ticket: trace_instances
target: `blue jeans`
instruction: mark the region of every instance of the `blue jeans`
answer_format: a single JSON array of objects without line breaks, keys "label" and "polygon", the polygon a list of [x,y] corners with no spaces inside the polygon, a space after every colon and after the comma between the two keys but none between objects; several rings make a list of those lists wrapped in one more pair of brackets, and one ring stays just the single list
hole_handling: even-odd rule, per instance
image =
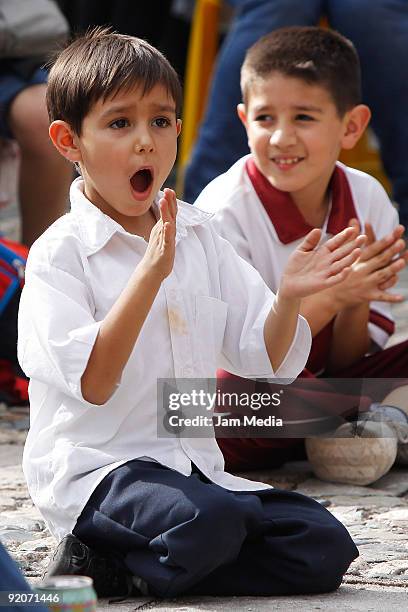
[{"label": "blue jeans", "polygon": [[408,123],[405,116],[408,103],[408,79],[406,75],[405,61],[408,56],[408,0],[230,0],[237,8],[237,14],[221,50],[210,93],[206,115],[186,175],[184,199],[193,202],[205,186],[215,177],[224,172],[238,159],[248,153],[246,133],[236,114],[236,106],[241,100],[239,81],[240,69],[247,49],[262,36],[277,28],[294,25],[317,25],[322,11],[327,14],[331,26],[353,41],[359,54],[362,68],[363,94],[364,102],[370,106],[373,116],[371,124],[380,141],[382,158],[385,169],[393,185],[393,195],[400,207],[400,215],[403,223],[408,225]]},{"label": "blue jeans", "polygon": [[[4,547],[0,543],[0,591],[19,592],[26,592],[31,591],[30,587],[17,567],[17,566],[7,553]],[[19,605],[15,605],[4,608],[4,610],[8,609],[16,612],[20,611],[21,612],[47,612],[48,608],[39,604],[33,606]]]}]

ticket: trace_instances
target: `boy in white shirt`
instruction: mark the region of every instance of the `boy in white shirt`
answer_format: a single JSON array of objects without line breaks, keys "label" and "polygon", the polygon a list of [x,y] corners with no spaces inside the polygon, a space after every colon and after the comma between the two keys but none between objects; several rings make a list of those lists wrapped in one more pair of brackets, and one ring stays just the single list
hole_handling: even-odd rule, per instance
[{"label": "boy in white shirt", "polygon": [[19,317],[19,359],[30,380],[31,422],[23,462],[30,493],[60,544],[47,574],[84,574],[92,576],[99,595],[120,594],[135,582],[142,591],[164,597],[184,593],[266,594],[326,591],[336,588],[357,551],[346,529],[319,504],[299,494],[279,490],[225,473],[222,455],[213,436],[203,437],[157,436],[158,379],[215,378],[217,364],[242,376],[295,378],[305,365],[310,346],[310,330],[298,312],[301,297],[345,279],[364,239],[351,227],[318,249],[320,230],[311,232],[288,263],[278,296],[274,296],[253,268],[237,256],[230,244],[218,236],[208,223],[210,215],[176,200],[173,190],[158,191],[174,165],[180,122],[177,117],[181,94],[176,74],[163,56],[143,40],[98,30],[77,40],[61,53],[50,72],[47,97],[51,140],[64,157],[79,166],[82,176],[71,185],[71,212],[55,223],[31,248]]},{"label": "boy in white shirt", "polygon": [[[238,107],[238,113],[247,132],[251,153],[234,164],[229,171],[213,180],[203,191],[195,203],[202,209],[215,213],[210,222],[220,235],[230,241],[240,255],[257,269],[268,286],[275,292],[278,288],[288,259],[312,228],[321,228],[324,240],[350,225],[363,228],[369,238],[369,243],[345,280],[337,285],[309,296],[302,301],[300,311],[310,324],[313,340],[311,354],[302,377],[324,377],[355,380],[355,384],[314,385],[310,394],[299,378],[299,391],[290,390],[286,396],[285,415],[293,424],[286,440],[273,438],[219,439],[229,469],[275,466],[297,455],[302,431],[313,435],[313,422],[323,415],[349,417],[369,407],[372,401],[381,401],[400,379],[405,379],[408,372],[408,341],[384,350],[385,344],[395,329],[389,305],[402,301],[403,297],[388,291],[397,281],[398,274],[405,265],[403,226],[398,225],[398,215],[382,186],[371,176],[337,162],[341,149],[352,149],[366,128],[370,115],[368,107],[361,104],[359,59],[352,43],[336,32],[316,27],[293,27],[277,30],[259,40],[247,53],[241,74],[243,101]],[[221,390],[244,384],[225,371],[219,373]],[[369,381],[375,378],[385,379],[381,384]],[[260,383],[256,391],[265,391],[266,387]]]}]

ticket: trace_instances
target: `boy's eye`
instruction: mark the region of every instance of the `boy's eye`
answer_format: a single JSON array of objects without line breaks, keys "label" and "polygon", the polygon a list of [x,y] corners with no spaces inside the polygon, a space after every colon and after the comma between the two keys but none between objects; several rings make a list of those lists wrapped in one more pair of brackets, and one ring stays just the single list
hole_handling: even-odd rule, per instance
[{"label": "boy's eye", "polygon": [[158,128],[163,128],[167,127],[171,125],[171,121],[168,118],[164,117],[157,117],[159,118],[155,118],[152,122],[153,126],[160,127]]},{"label": "boy's eye", "polygon": [[296,116],[296,120],[308,122],[316,120],[315,119],[315,118],[309,115],[305,114],[299,114],[297,115]]},{"label": "boy's eye", "polygon": [[126,119],[122,118],[114,121],[110,124],[110,127],[114,129],[121,129],[129,126],[129,121]]},{"label": "boy's eye", "polygon": [[273,120],[273,118],[271,115],[265,114],[263,115],[259,115],[255,117],[255,121],[260,122],[269,122]]}]

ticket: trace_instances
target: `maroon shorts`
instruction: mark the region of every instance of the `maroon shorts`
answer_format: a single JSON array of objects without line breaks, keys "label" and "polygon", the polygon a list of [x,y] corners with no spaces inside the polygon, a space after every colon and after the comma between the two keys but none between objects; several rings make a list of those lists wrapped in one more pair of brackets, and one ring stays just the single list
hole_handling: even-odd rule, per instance
[{"label": "maroon shorts", "polygon": [[[282,429],[282,434],[275,428],[273,435],[278,433],[279,437],[225,437],[225,430],[216,427],[217,440],[225,459],[227,469],[236,470],[277,467],[289,460],[304,458],[304,437],[316,432],[316,424],[320,423],[330,429],[366,410],[372,402],[381,402],[392,389],[408,383],[408,340],[399,344],[365,357],[354,364],[336,373],[334,378],[318,377],[305,368],[297,380],[288,387],[240,378],[222,370],[217,371],[218,391],[223,394],[234,391],[271,394],[283,390],[284,398],[279,409],[261,408],[256,414],[263,417],[272,412],[278,418],[289,424]],[[240,409],[229,405],[228,411],[240,413]],[[218,410],[225,411],[224,405]]]}]

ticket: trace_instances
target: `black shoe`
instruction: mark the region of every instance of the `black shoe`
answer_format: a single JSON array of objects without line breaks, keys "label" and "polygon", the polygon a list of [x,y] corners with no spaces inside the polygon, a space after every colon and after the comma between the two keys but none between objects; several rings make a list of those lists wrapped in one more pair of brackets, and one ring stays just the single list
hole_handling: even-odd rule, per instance
[{"label": "black shoe", "polygon": [[93,579],[93,584],[98,597],[127,597],[135,593],[133,586],[133,577],[118,559],[111,556],[103,556],[92,550],[73,535],[69,534],[60,542],[52,558],[43,578],[59,575],[78,575],[87,576]]}]

